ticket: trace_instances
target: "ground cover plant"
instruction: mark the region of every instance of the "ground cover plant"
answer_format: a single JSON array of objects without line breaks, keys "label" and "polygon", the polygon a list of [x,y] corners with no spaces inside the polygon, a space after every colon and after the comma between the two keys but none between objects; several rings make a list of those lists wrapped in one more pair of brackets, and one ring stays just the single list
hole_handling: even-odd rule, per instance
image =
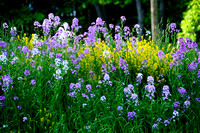
[{"label": "ground cover plant", "polygon": [[[107,132],[199,132],[200,128],[200,113],[199,109],[200,103],[200,69],[199,65],[200,61],[200,53],[198,44],[192,41],[188,38],[180,38],[176,41],[172,40],[167,46],[152,40],[148,30],[144,36],[138,36],[141,30],[137,23],[133,29],[123,25],[127,18],[121,16],[121,26],[115,26],[111,24],[106,24],[100,17],[88,27],[88,31],[81,34],[77,31],[82,27],[78,25],[79,20],[74,18],[71,26],[66,22],[60,24],[60,18],[50,13],[43,23],[36,21],[34,23],[36,33],[31,36],[27,36],[18,31],[15,27],[11,27],[6,23],[2,23],[1,31],[0,50],[0,108],[1,112],[0,119],[0,130],[3,132]],[[177,30],[175,23],[172,23],[166,32],[175,35]],[[170,39],[165,36],[164,41]]]}]

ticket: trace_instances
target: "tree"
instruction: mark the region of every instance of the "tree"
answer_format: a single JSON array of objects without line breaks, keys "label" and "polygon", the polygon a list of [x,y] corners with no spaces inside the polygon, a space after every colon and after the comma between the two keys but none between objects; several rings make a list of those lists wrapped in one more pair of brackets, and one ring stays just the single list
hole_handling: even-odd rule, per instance
[{"label": "tree", "polygon": [[153,41],[156,41],[156,27],[158,26],[158,22],[157,9],[157,0],[151,0],[151,25],[152,37]]},{"label": "tree", "polygon": [[178,35],[178,37],[188,37],[194,41],[200,41],[200,12],[200,1],[198,0],[192,0],[188,6],[187,11],[183,14],[184,18],[181,22],[181,26],[182,32],[181,31]]}]

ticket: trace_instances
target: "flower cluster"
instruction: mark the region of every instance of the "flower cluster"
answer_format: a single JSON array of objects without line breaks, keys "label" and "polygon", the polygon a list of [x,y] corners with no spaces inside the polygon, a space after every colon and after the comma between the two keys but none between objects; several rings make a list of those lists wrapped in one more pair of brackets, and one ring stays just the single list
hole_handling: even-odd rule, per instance
[{"label": "flower cluster", "polygon": [[131,101],[135,106],[139,105],[138,96],[135,92],[134,90],[134,86],[131,84],[129,84],[127,88],[126,86],[124,89],[124,93],[126,97],[126,99],[130,105]]}]

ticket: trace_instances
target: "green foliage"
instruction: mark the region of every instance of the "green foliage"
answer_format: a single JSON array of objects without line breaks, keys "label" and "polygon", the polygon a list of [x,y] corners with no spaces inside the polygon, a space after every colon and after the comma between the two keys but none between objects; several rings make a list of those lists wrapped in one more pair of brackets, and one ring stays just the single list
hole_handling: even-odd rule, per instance
[{"label": "green foliage", "polygon": [[188,8],[186,12],[184,14],[184,18],[181,22],[181,26],[182,32],[181,31],[178,35],[178,37],[188,37],[192,39],[194,41],[199,41],[200,39],[198,39],[200,36],[199,34],[200,30],[200,1],[198,0],[192,0],[188,6]]}]

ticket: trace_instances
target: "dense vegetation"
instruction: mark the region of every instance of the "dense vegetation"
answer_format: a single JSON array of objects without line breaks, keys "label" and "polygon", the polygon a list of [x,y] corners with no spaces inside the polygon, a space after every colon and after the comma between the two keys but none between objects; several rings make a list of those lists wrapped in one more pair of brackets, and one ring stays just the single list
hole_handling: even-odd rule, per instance
[{"label": "dense vegetation", "polygon": [[148,30],[144,36],[139,36],[141,29],[137,23],[132,30],[123,24],[127,19],[122,15],[120,27],[112,24],[107,24],[99,18],[89,26],[87,31],[82,34],[79,34],[80,27],[78,18],[74,18],[71,27],[67,22],[61,23],[60,17],[50,13],[43,23],[36,21],[34,23],[35,34],[28,36],[24,33],[19,31],[14,27],[3,23],[0,33],[1,37],[0,44],[0,86],[2,89],[0,92],[0,108],[1,112],[0,119],[0,130],[3,132],[64,132],[199,132],[200,124],[199,120],[200,113],[199,109],[200,101],[199,79],[200,75],[200,52],[197,43],[192,41],[188,38],[180,38],[176,41],[176,33],[177,31],[175,23],[170,24],[164,32],[165,36],[158,41],[151,40],[151,36]]}]

